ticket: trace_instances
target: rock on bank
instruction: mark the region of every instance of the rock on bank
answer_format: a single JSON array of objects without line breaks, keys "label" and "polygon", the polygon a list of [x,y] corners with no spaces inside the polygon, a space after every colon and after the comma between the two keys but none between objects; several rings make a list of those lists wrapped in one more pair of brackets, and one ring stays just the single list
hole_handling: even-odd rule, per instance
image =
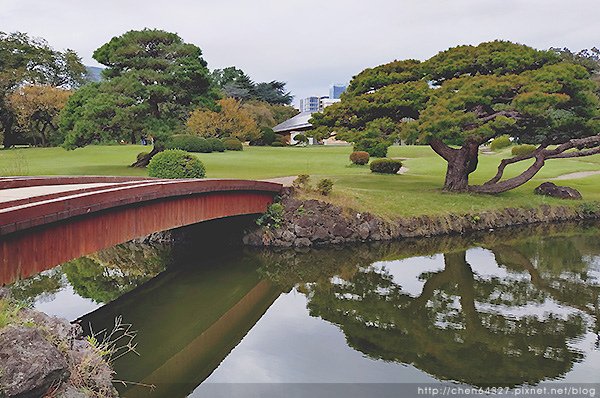
[{"label": "rock on bank", "polygon": [[11,315],[9,324],[0,328],[0,398],[17,398],[59,397],[68,398],[103,397],[110,398],[119,396],[112,384],[113,371],[97,350],[83,338],[81,327],[59,318],[49,316],[41,312],[26,308],[21,309],[10,303],[6,293],[7,289],[0,288],[0,298],[3,302],[4,311],[10,311]]}]

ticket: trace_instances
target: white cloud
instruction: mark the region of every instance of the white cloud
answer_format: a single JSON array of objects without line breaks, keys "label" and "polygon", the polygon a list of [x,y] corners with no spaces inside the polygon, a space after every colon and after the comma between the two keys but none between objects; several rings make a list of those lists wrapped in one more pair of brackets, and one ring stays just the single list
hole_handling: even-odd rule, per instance
[{"label": "white cloud", "polygon": [[184,39],[200,46],[211,68],[235,65],[243,69],[258,81],[278,79],[286,81],[297,98],[312,95],[326,95],[329,83],[346,81],[365,67],[374,66],[394,59],[415,58],[424,59],[450,46],[496,39],[513,40],[540,48],[555,46],[582,49],[600,45],[600,29],[597,23],[597,5],[595,0],[371,0],[253,0],[192,1],[188,0],[155,1],[107,0],[95,3],[72,0],[0,0],[0,28],[6,31],[23,31],[46,38],[55,48],[73,48],[90,64],[95,64],[91,57],[93,50],[111,38],[128,30],[146,27],[157,28],[178,32]]}]

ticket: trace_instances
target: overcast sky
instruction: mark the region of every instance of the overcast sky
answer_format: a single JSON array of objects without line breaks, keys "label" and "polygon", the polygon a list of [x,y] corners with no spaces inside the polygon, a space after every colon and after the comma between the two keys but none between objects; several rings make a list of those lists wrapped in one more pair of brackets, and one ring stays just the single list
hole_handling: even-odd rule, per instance
[{"label": "overcast sky", "polygon": [[283,80],[295,96],[295,104],[302,97],[328,94],[328,87],[333,83],[345,83],[362,69],[398,59],[414,58],[425,59],[446,48],[461,44],[473,44],[494,39],[512,40],[539,48],[566,47],[576,50],[600,45],[600,8],[597,0],[299,0],[171,0],[154,1],[108,0],[91,2],[78,0],[0,0],[0,30],[8,32],[21,31],[45,38],[56,49],[71,48],[78,52],[87,65],[98,65],[91,57],[93,51],[112,37],[132,29],[155,28],[176,32],[185,40],[200,46],[211,69],[234,65],[242,69],[256,81]]}]

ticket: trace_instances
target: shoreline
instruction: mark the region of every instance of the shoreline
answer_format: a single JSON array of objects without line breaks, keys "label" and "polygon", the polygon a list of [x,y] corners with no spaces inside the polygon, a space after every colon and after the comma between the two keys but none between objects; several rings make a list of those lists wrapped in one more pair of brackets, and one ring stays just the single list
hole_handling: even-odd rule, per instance
[{"label": "shoreline", "polygon": [[242,240],[245,246],[266,247],[310,247],[336,245],[346,243],[386,241],[449,235],[459,235],[480,231],[490,231],[508,227],[600,219],[600,204],[591,204],[585,201],[578,206],[567,205],[559,206],[543,205],[531,208],[508,208],[463,214],[425,215],[410,217],[403,217],[387,220],[369,213],[363,213],[314,199],[302,200],[295,196],[293,189],[286,189],[281,196],[281,211],[265,221],[264,225],[246,233]]}]

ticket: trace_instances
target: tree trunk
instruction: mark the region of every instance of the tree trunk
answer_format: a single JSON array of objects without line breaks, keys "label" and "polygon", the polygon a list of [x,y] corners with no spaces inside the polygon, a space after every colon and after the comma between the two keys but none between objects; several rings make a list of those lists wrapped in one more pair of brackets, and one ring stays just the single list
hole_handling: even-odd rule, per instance
[{"label": "tree trunk", "polygon": [[469,187],[470,191],[478,193],[492,194],[496,194],[508,191],[518,187],[524,184],[533,178],[539,171],[543,167],[545,160],[543,156],[537,156],[533,164],[521,174],[515,177],[502,181],[494,183],[488,183],[478,186]]},{"label": "tree trunk", "polygon": [[9,148],[15,145],[15,136],[12,131],[13,123],[12,117],[8,116],[3,117],[1,121],[3,129],[4,136],[3,140],[3,144],[5,149]]},{"label": "tree trunk", "polygon": [[152,157],[165,149],[164,146],[155,143],[155,144],[151,152],[146,155],[139,158],[134,163],[129,166],[131,167],[146,167],[149,163]]},{"label": "tree trunk", "polygon": [[479,144],[474,141],[467,141],[461,148],[457,149],[452,148],[446,145],[442,142],[438,140],[433,140],[429,143],[433,150],[445,159],[448,163],[445,181],[443,189],[446,192],[467,192],[469,187],[468,182],[469,174],[476,170],[478,162],[478,152]]}]

